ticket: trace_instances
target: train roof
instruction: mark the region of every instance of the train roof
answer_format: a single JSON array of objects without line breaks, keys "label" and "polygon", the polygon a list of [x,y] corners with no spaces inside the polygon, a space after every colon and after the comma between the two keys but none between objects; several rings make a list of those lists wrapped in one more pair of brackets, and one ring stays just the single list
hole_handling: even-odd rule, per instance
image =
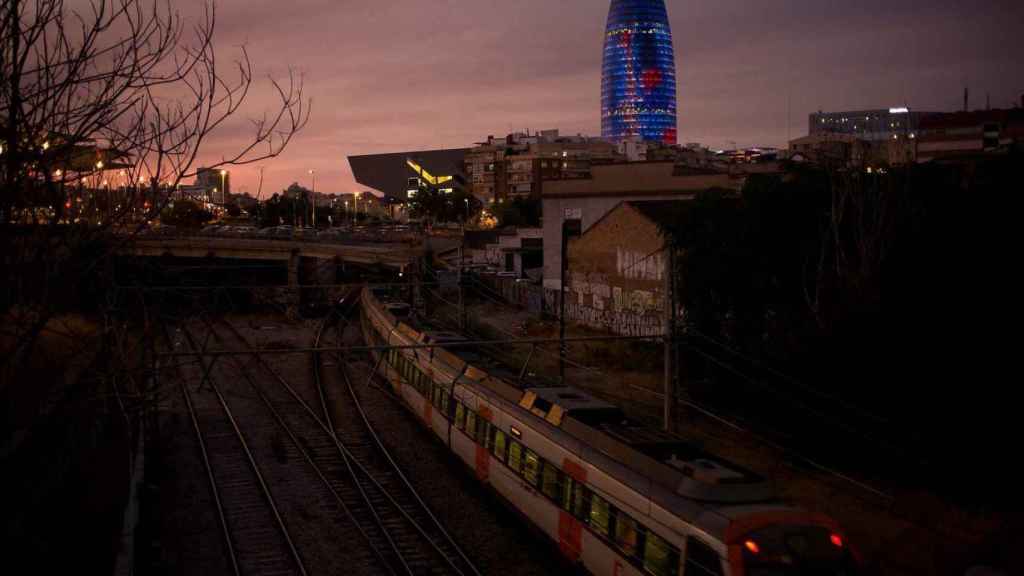
[{"label": "train roof", "polygon": [[[674,434],[648,426],[627,417],[620,408],[578,388],[558,385],[537,375],[515,373],[486,355],[468,347],[453,347],[439,350],[433,355],[448,358],[450,364],[463,363],[461,381],[481,386],[546,423],[643,479],[651,481],[667,493],[690,500],[690,504],[675,506],[670,502],[663,503],[713,532],[724,530],[732,519],[752,511],[786,508],[775,500],[774,487],[764,477],[708,452]],[[446,330],[433,330],[410,317],[395,319],[401,331],[403,324],[423,342],[447,343],[468,340],[459,333]],[[387,296],[375,290],[373,295],[386,301],[381,307],[388,310]],[[639,482],[637,489],[642,491],[645,482]]]}]

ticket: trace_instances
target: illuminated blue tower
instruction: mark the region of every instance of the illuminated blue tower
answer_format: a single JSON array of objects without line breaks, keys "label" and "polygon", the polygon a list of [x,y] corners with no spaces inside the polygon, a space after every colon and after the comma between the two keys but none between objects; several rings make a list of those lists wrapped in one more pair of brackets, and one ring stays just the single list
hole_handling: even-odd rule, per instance
[{"label": "illuminated blue tower", "polygon": [[612,141],[620,141],[633,137],[673,144],[677,141],[676,79],[672,36],[664,0],[612,0],[608,16],[603,57],[602,92],[602,137]]}]

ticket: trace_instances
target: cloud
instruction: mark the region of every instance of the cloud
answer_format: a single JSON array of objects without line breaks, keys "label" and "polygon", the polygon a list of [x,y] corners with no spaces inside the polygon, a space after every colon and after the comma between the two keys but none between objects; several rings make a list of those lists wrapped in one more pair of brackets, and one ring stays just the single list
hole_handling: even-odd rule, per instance
[{"label": "cloud", "polygon": [[[224,0],[218,3],[217,45],[227,54],[244,42],[260,73],[284,74],[291,66],[304,71],[315,109],[309,126],[282,156],[266,164],[264,190],[279,190],[316,168],[320,190],[355,190],[346,155],[424,148],[467,147],[489,135],[524,129],[560,128],[564,132],[598,133],[601,48],[608,2],[601,0],[429,0],[298,0],[289,3],[267,0]],[[1020,2],[994,0],[969,3],[946,0],[864,0],[855,3],[785,0],[753,3],[741,0],[667,0],[677,49],[681,140],[721,146],[727,143],[778,145],[806,130],[807,114],[818,109],[879,107],[906,103],[920,109],[947,109],[957,106],[965,83],[971,84],[980,106],[987,91],[998,106],[1019,100],[1024,76],[1019,54],[1024,51]],[[238,145],[244,135],[244,123],[233,123],[209,142],[207,158],[220,158],[220,149]],[[255,192],[258,171],[253,167],[235,169],[234,182]],[[252,116],[270,104],[262,91],[244,111]],[[178,6],[188,14],[192,4]]]}]

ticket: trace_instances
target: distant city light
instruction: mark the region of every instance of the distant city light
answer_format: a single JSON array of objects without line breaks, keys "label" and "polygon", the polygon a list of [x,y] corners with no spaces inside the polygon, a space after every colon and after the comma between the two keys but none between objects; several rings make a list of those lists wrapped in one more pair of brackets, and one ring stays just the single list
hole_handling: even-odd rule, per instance
[{"label": "distant city light", "polygon": [[905,107],[902,107],[898,108],[890,108],[889,111],[890,114],[905,114],[909,113],[909,109]]}]

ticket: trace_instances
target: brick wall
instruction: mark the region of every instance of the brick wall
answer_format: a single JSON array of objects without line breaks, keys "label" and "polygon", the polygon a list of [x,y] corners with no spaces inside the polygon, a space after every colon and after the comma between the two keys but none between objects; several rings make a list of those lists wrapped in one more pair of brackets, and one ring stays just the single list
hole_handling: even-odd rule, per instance
[{"label": "brick wall", "polygon": [[663,239],[656,225],[627,203],[623,203],[598,222],[581,237],[570,242],[567,305],[567,317],[576,323],[618,334],[633,335],[650,335],[663,333],[665,256]]}]

